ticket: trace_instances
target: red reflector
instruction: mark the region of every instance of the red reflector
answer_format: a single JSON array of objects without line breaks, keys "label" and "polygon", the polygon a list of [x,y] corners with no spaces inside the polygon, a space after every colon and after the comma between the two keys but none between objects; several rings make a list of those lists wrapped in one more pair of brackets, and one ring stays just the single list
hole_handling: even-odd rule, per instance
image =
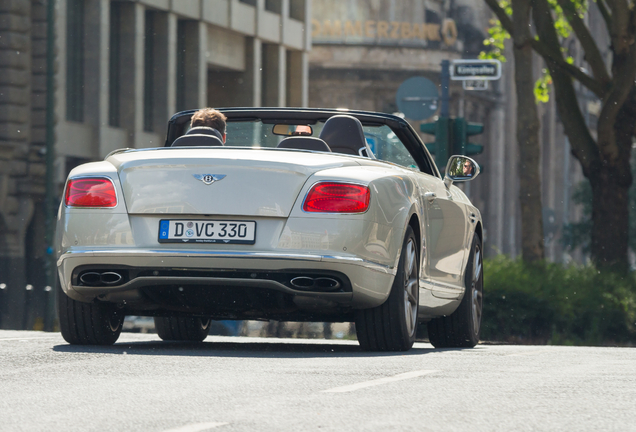
[{"label": "red reflector", "polygon": [[370,198],[370,191],[368,187],[359,185],[338,183],[329,183],[325,182],[314,185],[305,199],[303,210],[307,212],[349,213],[359,213],[364,212],[368,209]]},{"label": "red reflector", "polygon": [[82,178],[68,181],[65,196],[65,206],[88,207],[115,207],[117,203],[115,188],[111,180],[104,178]]}]

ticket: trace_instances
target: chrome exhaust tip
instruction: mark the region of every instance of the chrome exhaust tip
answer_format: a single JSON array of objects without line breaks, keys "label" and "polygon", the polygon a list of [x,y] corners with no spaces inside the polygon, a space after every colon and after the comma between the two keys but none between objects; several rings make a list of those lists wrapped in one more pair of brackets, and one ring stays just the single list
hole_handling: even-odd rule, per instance
[{"label": "chrome exhaust tip", "polygon": [[340,283],[336,280],[332,278],[324,277],[320,277],[315,279],[315,286],[321,290],[326,290],[330,291],[339,289],[340,287]]},{"label": "chrome exhaust tip", "polygon": [[315,291],[334,291],[340,289],[341,285],[339,281],[333,278],[327,277],[322,277],[314,278],[306,276],[299,276],[291,279],[290,284],[297,289],[306,291],[310,290]]},{"label": "chrome exhaust tip", "polygon": [[292,279],[291,278],[290,284],[295,287],[299,289],[306,290],[311,288],[314,286],[315,282],[313,278],[304,276],[300,276]]},{"label": "chrome exhaust tip", "polygon": [[105,272],[100,275],[100,282],[106,285],[115,285],[119,283],[122,279],[122,277],[120,274],[113,272]]},{"label": "chrome exhaust tip", "polygon": [[101,281],[101,277],[100,273],[94,272],[84,272],[79,278],[80,281],[84,284],[90,286],[95,286],[100,285]]}]

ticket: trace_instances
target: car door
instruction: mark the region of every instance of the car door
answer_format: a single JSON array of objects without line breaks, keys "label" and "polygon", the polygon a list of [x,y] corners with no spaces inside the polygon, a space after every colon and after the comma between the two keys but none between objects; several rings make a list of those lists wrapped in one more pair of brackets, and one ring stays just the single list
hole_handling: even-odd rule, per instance
[{"label": "car door", "polygon": [[425,215],[424,229],[426,233],[426,250],[424,266],[425,271],[424,280],[436,296],[443,298],[458,298],[462,293],[464,288],[461,276],[465,264],[466,248],[466,212],[465,205],[454,198],[451,192],[439,178],[422,174],[418,183],[421,200]]}]

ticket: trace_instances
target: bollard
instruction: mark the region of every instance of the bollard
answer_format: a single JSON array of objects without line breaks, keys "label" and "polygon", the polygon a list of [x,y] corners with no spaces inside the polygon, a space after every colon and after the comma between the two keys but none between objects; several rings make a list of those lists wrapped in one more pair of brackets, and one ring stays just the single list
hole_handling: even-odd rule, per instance
[{"label": "bollard", "polygon": [[27,284],[25,287],[25,296],[24,301],[25,305],[24,310],[22,324],[22,329],[25,330],[29,329],[29,320],[31,312],[33,299],[33,285]]},{"label": "bollard", "polygon": [[44,331],[51,332],[55,330],[55,292],[50,285],[44,286]]},{"label": "bollard", "polygon": [[6,301],[5,294],[7,286],[6,283],[0,283],[0,328],[2,328],[3,322],[2,323],[4,312],[5,306],[4,306]]}]

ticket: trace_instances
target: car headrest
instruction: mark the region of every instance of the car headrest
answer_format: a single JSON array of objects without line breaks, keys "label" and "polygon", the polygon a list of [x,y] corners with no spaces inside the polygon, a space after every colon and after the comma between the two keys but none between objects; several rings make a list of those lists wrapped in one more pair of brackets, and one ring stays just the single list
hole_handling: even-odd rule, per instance
[{"label": "car headrest", "polygon": [[200,126],[192,128],[184,135],[178,138],[172,143],[171,147],[184,146],[224,146],[221,133],[213,128]]},{"label": "car headrest", "polygon": [[319,138],[314,137],[298,136],[292,136],[284,139],[278,144],[277,148],[299,149],[306,150],[318,151],[327,152],[331,152],[329,145],[323,140]]},{"label": "car headrest", "polygon": [[347,115],[336,115],[329,118],[326,122],[320,134],[320,138],[326,142],[334,153],[341,153],[359,156],[368,156],[372,154],[367,145],[361,122],[357,118]]},{"label": "car headrest", "polygon": [[215,136],[222,140],[223,139],[223,135],[220,131],[216,129],[211,127],[202,126],[198,126],[190,129],[186,134],[186,135],[199,134],[210,135]]}]

